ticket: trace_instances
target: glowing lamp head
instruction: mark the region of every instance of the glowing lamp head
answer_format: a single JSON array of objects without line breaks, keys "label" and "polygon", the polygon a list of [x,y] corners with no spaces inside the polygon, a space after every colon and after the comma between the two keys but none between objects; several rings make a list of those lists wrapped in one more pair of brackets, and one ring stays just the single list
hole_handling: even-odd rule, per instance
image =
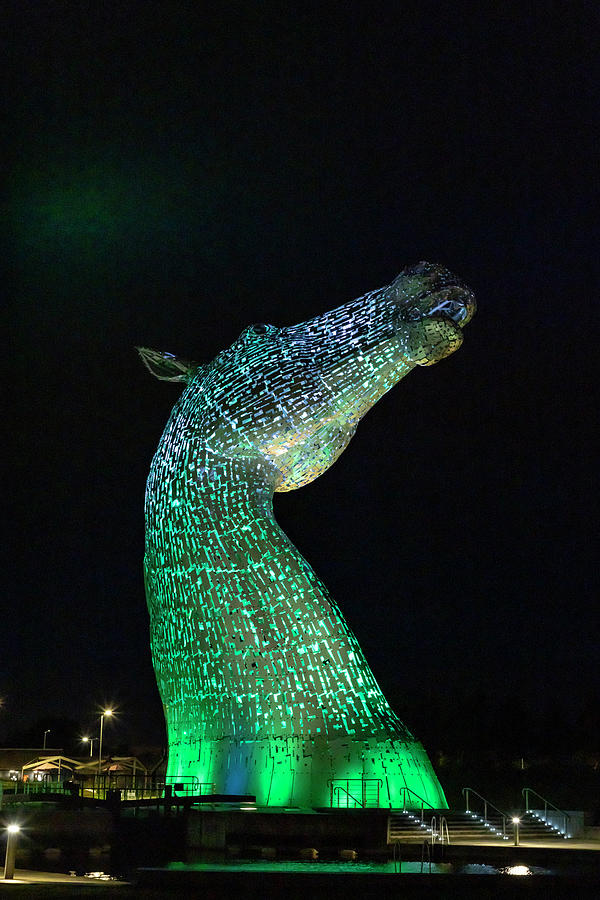
[{"label": "glowing lamp head", "polygon": [[521,820],[520,821],[520,817],[513,817],[512,819],[512,823],[515,824],[519,824]]},{"label": "glowing lamp head", "polygon": [[19,832],[20,832],[20,826],[17,824],[9,824],[7,827],[7,831],[11,834],[15,834]]},{"label": "glowing lamp head", "polygon": [[107,717],[109,717],[113,715],[113,710],[111,709],[106,709],[103,711],[103,715]]}]

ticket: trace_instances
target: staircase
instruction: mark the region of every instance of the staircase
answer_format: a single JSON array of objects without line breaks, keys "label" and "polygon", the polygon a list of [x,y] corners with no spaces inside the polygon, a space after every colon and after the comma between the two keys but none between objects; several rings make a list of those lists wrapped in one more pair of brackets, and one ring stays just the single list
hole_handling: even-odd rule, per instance
[{"label": "staircase", "polygon": [[[522,793],[526,811],[522,817],[523,822],[532,830],[541,829],[545,840],[552,836],[564,839],[573,836],[572,827],[569,814],[555,805],[532,788],[524,787]],[[540,804],[540,809],[531,808]]]},{"label": "staircase", "polygon": [[[405,786],[403,790],[404,809],[390,810],[388,818],[388,843],[413,843],[494,844],[545,843],[567,839],[572,831],[569,814],[530,788],[524,788],[522,792],[525,811],[517,814],[504,812],[496,807],[485,797],[472,788],[464,787],[465,810],[433,809],[426,800]],[[330,807],[340,809],[357,809],[380,808],[381,779],[334,779],[330,781]],[[532,803],[542,803],[539,809],[532,808]]]},{"label": "staircase", "polygon": [[521,815],[520,832],[520,840],[525,841],[545,841],[554,840],[559,841],[568,838],[569,834],[565,833],[564,829],[547,821],[539,814],[533,811],[529,811]]},{"label": "staircase", "polygon": [[[409,810],[397,811],[391,811],[388,821],[388,843],[393,843],[398,841],[412,843],[422,843],[424,839],[431,839],[431,817],[436,811],[430,809],[425,812],[422,822],[420,814],[415,814]],[[443,811],[443,815],[447,811]]]},{"label": "staircase", "polygon": [[[440,841],[440,824],[443,818],[447,827],[447,833],[450,843],[463,843],[496,840],[500,843],[504,837],[501,817],[488,817],[488,824],[473,814],[461,811],[445,809],[437,810],[426,809],[424,813],[422,822],[420,812],[416,814],[410,811],[392,811],[389,818],[388,835],[388,842],[421,843],[425,838],[431,841],[433,837]],[[513,836],[512,831],[506,836],[507,840]],[[444,827],[444,841],[446,841],[446,831]]]},{"label": "staircase", "polygon": [[[486,822],[480,814],[448,809],[436,810],[426,809],[421,820],[421,811],[399,810],[391,811],[388,822],[388,843],[421,843],[425,840],[436,840],[440,842],[440,822],[443,817],[447,824],[449,843],[454,844],[484,843],[513,844],[515,838],[514,825],[511,817],[506,817],[504,822],[501,814],[488,814]],[[566,836],[562,830],[546,822],[534,812],[520,813],[519,832],[519,843],[552,842],[561,842]],[[444,828],[444,841],[446,841],[446,833]]]}]

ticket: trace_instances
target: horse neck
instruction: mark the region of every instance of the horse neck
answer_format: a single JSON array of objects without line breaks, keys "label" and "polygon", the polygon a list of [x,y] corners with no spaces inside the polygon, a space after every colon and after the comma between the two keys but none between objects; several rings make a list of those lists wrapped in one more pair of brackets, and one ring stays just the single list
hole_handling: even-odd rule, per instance
[{"label": "horse neck", "polygon": [[208,533],[215,533],[225,540],[233,528],[249,527],[262,518],[273,519],[272,498],[279,474],[272,466],[257,458],[229,457],[216,454],[207,447],[186,446],[179,455],[165,453],[159,448],[152,466],[147,489],[146,506],[147,518],[160,532],[168,528],[173,534],[185,530],[188,539]]},{"label": "horse neck", "polygon": [[[200,650],[204,668],[210,669],[210,684],[197,666],[191,670],[192,694],[199,699],[198,717],[205,723],[203,735],[229,734],[248,737],[248,726],[259,721],[267,733],[290,734],[358,733],[385,728],[406,732],[384,699],[355,638],[317,576],[273,519],[272,498],[277,479],[275,470],[262,461],[220,457],[205,450],[187,458],[156,454],[148,489],[146,567],[153,636],[158,662],[158,675],[166,707],[176,694],[180,678],[163,651],[177,637],[176,654],[181,653],[181,643]],[[194,614],[184,620],[185,636],[181,634],[180,598],[161,584],[172,575],[182,585],[187,607]],[[324,703],[330,710],[327,723],[323,718]]]}]

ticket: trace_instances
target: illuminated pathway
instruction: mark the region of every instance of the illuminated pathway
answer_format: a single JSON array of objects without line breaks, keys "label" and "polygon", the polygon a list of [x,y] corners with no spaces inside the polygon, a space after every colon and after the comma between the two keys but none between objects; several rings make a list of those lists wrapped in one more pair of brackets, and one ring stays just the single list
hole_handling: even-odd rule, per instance
[{"label": "illuminated pathway", "polygon": [[[445,807],[445,798],[423,748],[389,706],[341,612],[311,568],[274,521],[272,493],[301,487],[321,475],[345,450],[360,420],[376,401],[417,365],[431,365],[459,348],[463,329],[476,308],[472,293],[443,268],[424,263],[402,272],[390,285],[292,328],[253,325],[208,365],[199,366],[153,350],[139,350],[149,369],[158,377],[188,385],[173,410],[153,460],[147,486],[145,571],[154,665],[166,715],[169,744],[169,777],[192,776],[220,793],[256,795],[258,806],[388,805],[403,806],[405,786],[435,807]],[[407,795],[408,806],[417,803],[413,794]]]}]

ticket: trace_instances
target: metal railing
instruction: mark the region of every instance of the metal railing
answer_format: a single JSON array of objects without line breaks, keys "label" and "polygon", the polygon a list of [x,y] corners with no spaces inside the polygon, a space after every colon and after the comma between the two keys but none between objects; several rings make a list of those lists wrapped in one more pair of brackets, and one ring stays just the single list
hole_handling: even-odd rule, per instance
[{"label": "metal railing", "polygon": [[482,795],[473,789],[468,787],[462,788],[462,793],[465,798],[465,812],[473,815],[477,815],[471,811],[470,795],[473,795],[483,802],[483,817],[477,816],[483,821],[486,826],[491,827],[488,816],[488,810],[492,808],[502,819],[502,833],[503,839],[507,839],[506,828],[506,824],[508,820],[512,820],[511,817],[492,804]]},{"label": "metal railing", "polygon": [[[355,808],[357,807],[364,808],[364,804],[350,793],[348,790],[340,786],[336,786],[333,790],[333,793],[331,803],[332,808]],[[333,802],[337,799],[337,803]],[[345,800],[345,803],[340,801]]]},{"label": "metal railing", "polygon": [[22,786],[22,793],[25,795],[50,794],[57,794],[61,795],[68,794],[72,794],[73,790],[70,786],[73,782],[54,781],[46,780],[40,781],[27,781]]},{"label": "metal railing", "polygon": [[383,784],[382,779],[368,778],[361,779],[336,779],[329,781],[330,791],[330,804],[332,808],[356,808],[379,807],[380,797],[380,790]]},{"label": "metal railing", "polygon": [[104,772],[100,774],[78,774],[76,783],[81,796],[86,799],[105,800],[118,794],[124,799],[156,799],[163,796],[164,784],[155,780],[152,776],[140,771],[136,773],[116,773]]},{"label": "metal railing", "polygon": [[15,802],[20,790],[22,790],[22,782],[18,782],[12,780],[8,781],[0,781],[0,811],[5,804],[11,804]]},{"label": "metal railing", "polygon": [[87,800],[103,800],[119,795],[123,801],[161,799],[165,796],[165,788],[170,788],[169,795],[175,800],[179,797],[192,797],[215,793],[215,783],[204,783],[194,776],[168,776],[166,782],[154,781],[151,777],[139,774],[136,778],[126,774],[108,775],[104,773],[100,775],[81,775],[75,780],[70,781],[49,779],[21,781],[0,782],[0,809],[3,804],[22,801],[35,796],[52,796],[56,795],[80,797]]},{"label": "metal railing", "polygon": [[442,815],[439,822],[439,831],[438,829],[436,817],[433,816],[430,823],[431,837],[432,846],[438,840],[441,845],[445,844],[450,845],[448,825],[446,817]]},{"label": "metal railing", "polygon": [[41,781],[28,781],[24,782],[21,780],[0,784],[0,795],[16,797],[23,797],[31,795],[46,794],[72,794],[73,790],[70,785],[73,783],[55,780],[55,781],[45,779]]},{"label": "metal railing", "polygon": [[423,822],[424,816],[424,806],[426,806],[430,809],[434,809],[433,805],[419,795],[411,789],[403,787],[400,789],[403,793],[403,812],[405,812],[407,807],[406,798],[408,793],[415,798],[420,802],[421,818],[421,822]]},{"label": "metal railing", "polygon": [[529,799],[530,794],[536,797],[544,803],[544,820],[547,824],[551,825],[548,815],[548,810],[551,809],[562,817],[563,825],[563,833],[565,837],[569,837],[569,825],[570,817],[567,812],[559,808],[541,795],[533,789],[526,787],[521,790],[525,803],[525,809],[527,813],[531,813],[532,811]]},{"label": "metal railing", "polygon": [[215,783],[202,782],[195,776],[167,776],[165,780],[165,787],[171,787],[173,795],[196,796],[215,793]]}]

